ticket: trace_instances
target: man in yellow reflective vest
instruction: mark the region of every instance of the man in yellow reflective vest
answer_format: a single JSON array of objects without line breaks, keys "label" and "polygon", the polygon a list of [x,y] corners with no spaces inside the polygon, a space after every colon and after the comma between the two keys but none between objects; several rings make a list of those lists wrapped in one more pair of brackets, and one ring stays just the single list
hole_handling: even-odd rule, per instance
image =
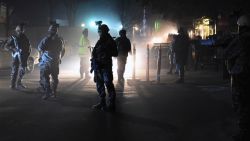
[{"label": "man in yellow reflective vest", "polygon": [[90,77],[89,71],[90,53],[91,55],[90,50],[90,41],[88,39],[88,29],[86,28],[82,31],[82,35],[80,39],[79,45],[79,49],[78,53],[80,57],[80,77],[83,78],[84,73],[85,75],[85,79]]}]

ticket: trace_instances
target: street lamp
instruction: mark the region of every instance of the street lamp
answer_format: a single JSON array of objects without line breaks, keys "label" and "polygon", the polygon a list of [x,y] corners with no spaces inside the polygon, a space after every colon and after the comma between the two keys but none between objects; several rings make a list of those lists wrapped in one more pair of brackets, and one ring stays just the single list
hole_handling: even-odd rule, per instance
[{"label": "street lamp", "polygon": [[133,57],[133,68],[132,66],[133,69],[132,74],[132,78],[134,81],[135,77],[135,71],[136,57],[136,50],[135,45],[136,47],[135,42],[135,31],[138,31],[139,29],[136,25],[132,27],[133,31],[132,29],[133,33],[132,31],[133,36],[132,34],[133,38],[132,36],[133,40],[133,46],[131,47],[133,47],[132,51]]},{"label": "street lamp", "polygon": [[132,37],[134,42],[135,38],[135,31],[138,31],[139,29],[136,25],[132,27],[133,31],[132,32],[132,36],[134,37]]}]

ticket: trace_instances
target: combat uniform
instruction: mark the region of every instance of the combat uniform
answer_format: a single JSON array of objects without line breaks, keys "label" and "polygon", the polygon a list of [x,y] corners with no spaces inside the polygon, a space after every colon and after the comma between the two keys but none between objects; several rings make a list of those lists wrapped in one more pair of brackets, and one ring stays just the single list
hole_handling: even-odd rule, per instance
[{"label": "combat uniform", "polygon": [[116,93],[113,82],[112,62],[112,57],[117,57],[118,53],[115,41],[113,39],[110,35],[109,33],[103,33],[103,34],[97,42],[94,48],[92,53],[91,64],[91,71],[94,71],[94,82],[96,83],[96,87],[99,94],[100,99],[100,103],[97,103],[99,104],[93,106],[93,108],[98,109],[103,109],[106,107],[106,103],[105,96],[106,98],[105,85],[107,88],[107,90],[109,94],[109,106],[114,110],[115,106]]},{"label": "combat uniform", "polygon": [[[10,47],[9,50],[12,51],[12,62],[11,81],[11,88],[19,87],[20,86],[24,87],[21,82],[25,74],[26,69],[27,65],[27,61],[31,51],[30,43],[29,40],[25,34],[21,33],[20,35],[15,35],[11,36],[7,42],[6,46]],[[17,76],[19,75],[19,77]],[[18,77],[18,80],[17,78]]]},{"label": "combat uniform", "polygon": [[226,49],[225,54],[228,64],[228,69],[231,76],[231,84],[233,100],[235,110],[239,113],[240,120],[239,118],[239,120],[240,134],[237,141],[249,141],[250,139],[250,120],[249,122],[250,116],[250,63],[250,33],[249,31],[240,34],[232,41]]},{"label": "combat uniform", "polygon": [[[56,92],[59,81],[58,79],[59,71],[59,64],[61,63],[61,59],[63,56],[65,51],[64,46],[63,39],[57,35],[51,36],[52,35],[48,35],[41,41],[38,47],[38,49],[41,53],[41,57],[39,65],[40,67],[40,83],[41,85],[44,89],[46,93],[44,99],[48,98],[51,94],[55,94]],[[50,85],[50,74],[52,78],[52,85]]]},{"label": "combat uniform", "polygon": [[118,81],[124,81],[124,75],[126,63],[127,62],[128,52],[132,51],[131,50],[131,44],[129,39],[125,36],[126,37],[118,37],[116,40],[118,51],[117,63],[118,67],[117,71],[118,77]]}]

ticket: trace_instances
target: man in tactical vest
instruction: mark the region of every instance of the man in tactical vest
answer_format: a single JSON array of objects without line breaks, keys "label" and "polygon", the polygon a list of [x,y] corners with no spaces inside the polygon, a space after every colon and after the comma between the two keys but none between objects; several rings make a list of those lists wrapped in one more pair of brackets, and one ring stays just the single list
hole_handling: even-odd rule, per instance
[{"label": "man in tactical vest", "polygon": [[228,63],[228,70],[231,77],[232,94],[233,98],[234,107],[237,112],[238,112],[239,116],[239,124],[240,132],[238,136],[235,136],[235,141],[249,141],[250,139],[250,84],[250,31],[250,16],[248,15],[244,15],[240,16],[237,23],[238,25],[238,34],[235,38],[229,45],[226,49],[225,52],[225,56]]},{"label": "man in tactical vest", "polygon": [[27,60],[31,52],[31,47],[29,40],[25,34],[24,33],[25,29],[24,28],[24,24],[21,24],[17,25],[15,30],[16,34],[11,36],[10,37],[5,45],[5,48],[12,52],[12,64],[11,79],[11,83],[10,88],[12,89],[16,89],[27,88],[22,84],[22,80],[25,74],[26,69],[27,65]]},{"label": "man in tactical vest", "polygon": [[[59,72],[59,64],[61,63],[61,59],[64,55],[65,51],[63,39],[57,35],[59,25],[55,23],[51,23],[51,24],[48,31],[48,35],[42,39],[42,40],[38,46],[38,49],[40,53],[40,64],[39,62],[40,70],[40,84],[46,93],[43,95],[43,99],[45,100],[51,96],[55,97],[56,96],[57,88],[59,82],[58,78]],[[50,75],[52,79],[52,85],[50,85]]]},{"label": "man in tactical vest", "polygon": [[107,90],[109,94],[109,98],[108,109],[112,111],[116,110],[115,109],[115,103],[116,93],[113,82],[112,61],[112,57],[117,57],[118,53],[116,44],[114,40],[109,33],[109,29],[107,25],[103,24],[98,27],[98,32],[100,37],[95,46],[92,53],[91,64],[91,72],[95,71],[94,72],[94,81],[96,84],[97,90],[99,94],[100,100],[100,102],[92,107],[94,109],[102,110],[106,110],[106,101],[105,96],[106,98],[105,85],[107,88]]}]

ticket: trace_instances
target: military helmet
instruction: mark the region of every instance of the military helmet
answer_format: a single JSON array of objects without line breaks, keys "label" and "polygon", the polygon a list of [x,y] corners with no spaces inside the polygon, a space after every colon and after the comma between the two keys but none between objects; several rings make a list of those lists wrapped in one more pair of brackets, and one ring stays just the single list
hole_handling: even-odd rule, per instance
[{"label": "military helmet", "polygon": [[15,29],[16,31],[23,32],[24,31],[24,27],[26,25],[23,23],[19,24],[18,24]]},{"label": "military helmet", "polygon": [[59,28],[59,24],[54,21],[52,21],[50,22],[50,26],[48,30],[48,31],[52,31],[57,32],[58,28]]},{"label": "military helmet", "polygon": [[88,29],[86,28],[84,28],[82,32],[84,34],[88,34]]},{"label": "military helmet", "polygon": [[109,27],[105,24],[103,24],[98,27],[98,31],[103,31],[101,32],[108,33],[109,31]]},{"label": "military helmet", "polygon": [[126,35],[126,30],[125,29],[121,29],[119,32],[120,35]]},{"label": "military helmet", "polygon": [[250,19],[249,15],[243,15],[239,17],[237,23],[238,26],[250,26]]}]

